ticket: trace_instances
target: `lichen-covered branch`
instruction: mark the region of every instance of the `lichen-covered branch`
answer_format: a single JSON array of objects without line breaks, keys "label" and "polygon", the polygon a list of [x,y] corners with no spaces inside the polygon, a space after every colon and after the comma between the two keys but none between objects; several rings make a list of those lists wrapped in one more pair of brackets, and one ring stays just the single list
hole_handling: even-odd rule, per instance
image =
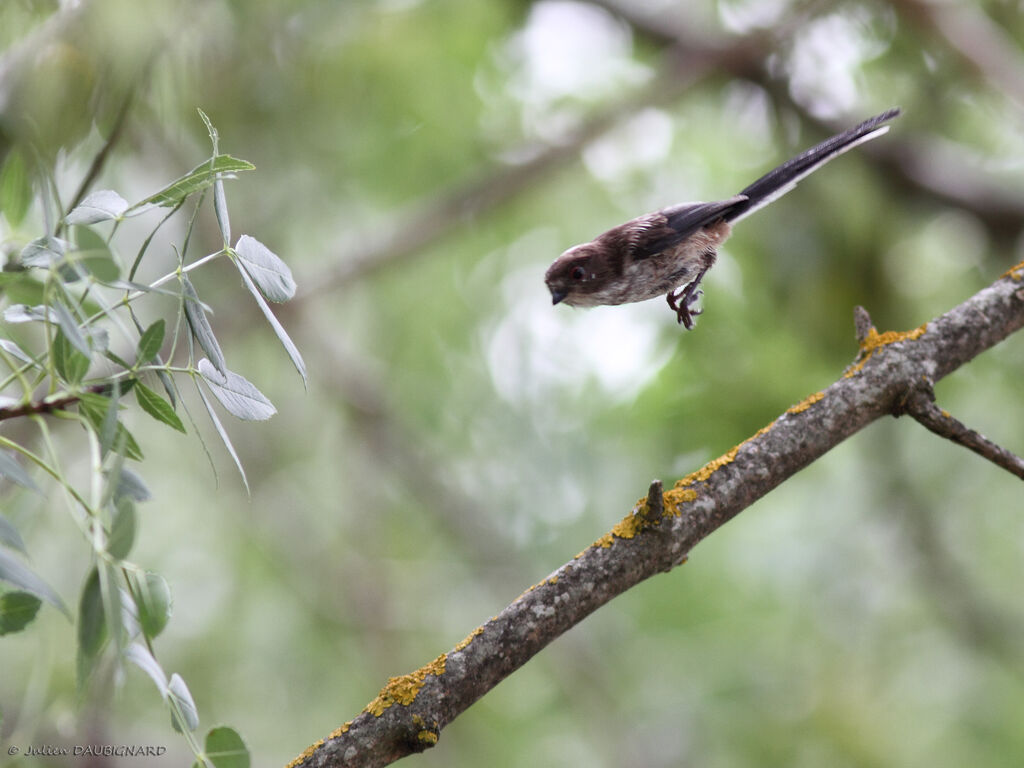
[{"label": "lichen-covered branch", "polygon": [[443,728],[496,685],[559,636],[607,602],[642,581],[684,562],[693,547],[724,523],[860,429],[883,416],[899,413],[921,380],[937,381],[1024,326],[1024,263],[960,305],[908,333],[880,333],[861,318],[859,357],[832,386],[803,400],[745,441],[652,499],[656,484],[611,531],[522,595],[454,647],[415,672],[391,679],[364,711],[296,758],[289,767],[380,766],[435,745]]}]

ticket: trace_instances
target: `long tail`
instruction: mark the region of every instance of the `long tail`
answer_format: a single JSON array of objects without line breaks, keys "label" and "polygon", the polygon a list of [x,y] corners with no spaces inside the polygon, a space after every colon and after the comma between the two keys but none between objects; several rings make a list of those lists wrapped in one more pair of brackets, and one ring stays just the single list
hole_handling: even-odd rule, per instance
[{"label": "long tail", "polygon": [[829,161],[858,145],[884,134],[889,130],[889,126],[883,124],[900,114],[900,108],[893,108],[830,138],[779,166],[757,180],[739,193],[749,199],[731,208],[723,217],[731,223],[742,219],[775,200],[794,188],[798,182]]}]

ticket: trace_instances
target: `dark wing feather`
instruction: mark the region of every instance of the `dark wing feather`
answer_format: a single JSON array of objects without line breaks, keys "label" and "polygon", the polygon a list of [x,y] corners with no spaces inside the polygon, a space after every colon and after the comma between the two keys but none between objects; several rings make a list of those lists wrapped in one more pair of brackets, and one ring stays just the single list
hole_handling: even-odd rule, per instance
[{"label": "dark wing feather", "polygon": [[652,257],[680,243],[704,227],[728,216],[731,211],[747,201],[746,195],[738,195],[727,200],[705,203],[688,203],[666,208],[637,220],[637,226],[630,239],[630,256],[634,260]]}]

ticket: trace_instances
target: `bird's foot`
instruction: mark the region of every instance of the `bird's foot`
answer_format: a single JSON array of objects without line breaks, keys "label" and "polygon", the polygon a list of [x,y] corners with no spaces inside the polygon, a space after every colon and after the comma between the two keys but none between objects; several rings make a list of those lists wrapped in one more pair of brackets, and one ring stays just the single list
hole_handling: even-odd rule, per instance
[{"label": "bird's foot", "polygon": [[700,272],[695,279],[686,285],[674,291],[669,292],[666,296],[667,303],[676,313],[678,323],[683,325],[686,330],[692,330],[695,316],[702,314],[703,310],[693,308],[693,304],[703,295],[703,291],[699,287],[702,279],[707,270],[705,269]]}]

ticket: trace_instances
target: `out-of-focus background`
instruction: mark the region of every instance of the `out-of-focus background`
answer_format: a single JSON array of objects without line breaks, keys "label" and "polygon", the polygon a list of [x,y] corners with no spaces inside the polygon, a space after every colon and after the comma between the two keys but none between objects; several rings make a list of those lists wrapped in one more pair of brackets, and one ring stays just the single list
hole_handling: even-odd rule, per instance
[{"label": "out-of-focus background", "polygon": [[[203,431],[217,474],[196,437],[175,434],[138,412],[127,418],[148,459],[138,467],[155,495],[141,510],[135,561],[166,576],[174,593],[174,617],[154,647],[164,667],[187,679],[205,728],[226,721],[242,732],[258,766],[280,765],[360,711],[386,681],[434,658],[621,519],[655,476],[669,483],[746,438],[795,402],[832,382],[856,354],[851,308],[862,303],[882,330],[912,328],[958,303],[1020,260],[1024,202],[1024,23],[1019,2],[644,2],[399,0],[254,2],[0,1],[0,113],[5,153],[32,124],[57,161],[66,200],[107,138],[128,90],[135,92],[123,131],[96,184],[138,201],[210,156],[200,106],[220,131],[221,149],[258,167],[226,185],[233,230],[260,238],[294,268],[300,297],[276,310],[309,364],[308,392],[227,264],[193,273],[231,367],[260,387],[280,411],[266,424],[225,420],[249,476],[249,497],[212,429]],[[436,748],[407,762],[435,766],[1001,766],[1024,762],[1024,621],[1019,596],[1024,528],[1020,481],[904,420],[885,420],[851,439],[699,545],[686,566],[642,584],[567,634],[445,729]],[[773,166],[830,134],[896,104],[905,110],[888,135],[837,160],[740,226],[705,282],[704,312],[694,332],[683,332],[663,301],[585,311],[551,306],[542,273],[559,252],[633,216],[676,202],[727,197]],[[191,759],[148,678],[129,666],[121,683],[81,697],[75,691],[74,628],[46,606],[28,631],[0,639],[0,739],[6,744],[166,744],[165,766]],[[939,405],[1011,449],[1024,450],[1024,345],[1015,337],[938,385]],[[90,559],[55,490],[46,499],[8,491],[0,504],[25,537],[34,565],[73,606]],[[172,268],[185,217],[153,247],[141,271],[149,280]],[[190,259],[217,250],[220,236],[211,213],[201,218]],[[17,230],[0,223],[9,244],[39,235],[38,209]],[[60,758],[24,758],[20,766],[65,764]],[[73,451],[78,432],[54,426]]]}]

